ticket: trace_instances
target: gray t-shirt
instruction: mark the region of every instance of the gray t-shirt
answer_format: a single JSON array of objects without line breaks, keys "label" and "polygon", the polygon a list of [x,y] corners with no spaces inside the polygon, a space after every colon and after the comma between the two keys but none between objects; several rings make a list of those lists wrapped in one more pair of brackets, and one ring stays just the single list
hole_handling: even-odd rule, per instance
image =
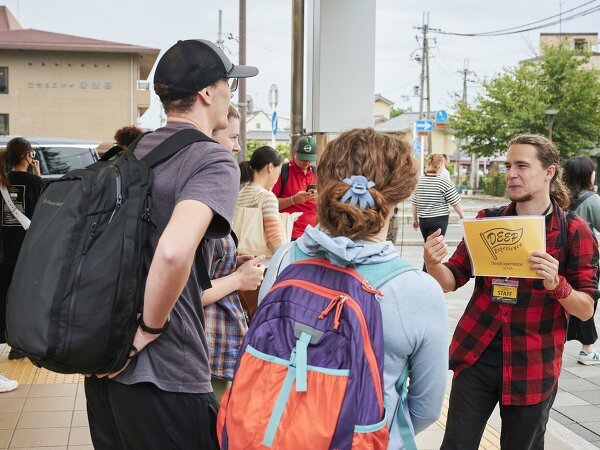
[{"label": "gray t-shirt", "polygon": [[[219,144],[211,142],[200,142],[187,147],[153,170],[154,179],[151,189],[152,200],[151,219],[157,229],[150,227],[146,248],[145,263],[149,266],[160,237],[163,233],[177,203],[184,200],[196,200],[209,206],[215,214],[206,234],[206,238],[219,238],[228,235],[238,194],[239,168],[231,153]],[[124,384],[147,382],[155,384],[159,389],[170,392],[195,393],[205,393],[212,392],[208,359],[208,349],[203,326],[203,311],[196,270],[193,266],[190,276],[170,315],[170,326],[158,339],[143,349],[126,370],[115,379]],[[193,128],[192,124],[171,123],[142,138],[134,152],[138,158],[143,157],[168,137],[182,129]]]}]

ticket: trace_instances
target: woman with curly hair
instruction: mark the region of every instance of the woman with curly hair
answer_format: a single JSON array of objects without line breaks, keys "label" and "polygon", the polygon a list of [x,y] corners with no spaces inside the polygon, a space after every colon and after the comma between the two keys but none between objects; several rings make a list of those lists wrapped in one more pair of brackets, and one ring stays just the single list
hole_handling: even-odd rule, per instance
[{"label": "woman with curly hair", "polygon": [[[331,264],[355,269],[383,294],[379,299],[381,309],[384,353],[383,370],[384,404],[388,412],[389,448],[413,448],[413,432],[418,434],[438,419],[444,395],[448,363],[448,321],[444,297],[438,283],[427,274],[401,261],[394,245],[385,239],[395,206],[410,196],[417,182],[417,168],[409,145],[399,137],[367,128],[348,131],[329,143],[321,157],[318,167],[318,227],[308,226],[303,236],[293,243],[281,247],[274,256],[260,291],[260,299],[264,298],[280,272],[292,262],[315,257],[328,259]],[[405,400],[400,386],[405,369],[409,369],[410,389]],[[391,268],[402,264],[407,270],[397,273]]]}]

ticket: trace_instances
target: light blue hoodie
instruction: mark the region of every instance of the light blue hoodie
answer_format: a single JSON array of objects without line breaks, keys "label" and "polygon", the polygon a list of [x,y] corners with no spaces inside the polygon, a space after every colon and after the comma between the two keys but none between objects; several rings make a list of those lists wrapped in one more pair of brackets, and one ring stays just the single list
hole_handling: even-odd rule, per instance
[{"label": "light blue hoodie", "polygon": [[[445,391],[448,367],[448,318],[444,295],[438,283],[429,275],[419,270],[411,270],[396,277],[379,287],[384,295],[380,300],[383,320],[384,348],[384,383],[386,408],[390,416],[395,410],[400,398],[395,386],[407,362],[410,369],[410,382],[407,399],[404,404],[404,413],[415,434],[422,431],[437,420],[440,414]],[[341,266],[374,264],[384,262],[399,256],[392,242],[377,243],[362,241],[355,242],[346,237],[330,237],[321,230],[309,226],[302,237],[296,241],[300,250],[310,256],[326,257],[333,263]],[[274,255],[259,294],[259,302],[264,298],[279,272],[291,262],[290,243],[280,248]],[[398,426],[390,430],[389,449],[402,449],[403,445]]]}]

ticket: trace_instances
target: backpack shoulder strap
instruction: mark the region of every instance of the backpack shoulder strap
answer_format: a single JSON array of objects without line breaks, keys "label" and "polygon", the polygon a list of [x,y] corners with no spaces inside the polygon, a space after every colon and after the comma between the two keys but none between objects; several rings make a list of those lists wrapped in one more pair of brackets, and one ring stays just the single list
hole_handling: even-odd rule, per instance
[{"label": "backpack shoulder strap", "polygon": [[182,149],[196,142],[204,142],[202,141],[214,142],[213,140],[200,131],[195,129],[184,129],[177,132],[165,140],[155,148],[148,154],[141,159],[143,161],[151,168],[156,166],[172,157]]},{"label": "backpack shoulder strap", "polygon": [[596,194],[597,193],[591,191],[587,191],[577,199],[574,204],[570,205],[569,204],[568,210],[571,211],[575,211],[585,200],[591,196]]},{"label": "backpack shoulder strap", "polygon": [[[399,256],[385,262],[376,264],[366,264],[356,267],[356,271],[366,279],[367,279],[373,288],[377,289],[390,280],[399,275],[407,271],[420,270],[409,263],[403,260]],[[300,249],[296,243],[293,243],[290,250],[290,262],[292,263],[300,260],[312,258]]]},{"label": "backpack shoulder strap", "polygon": [[386,262],[375,264],[367,264],[359,266],[357,270],[361,275],[367,279],[373,288],[377,289],[390,280],[403,273],[409,271],[418,270],[418,269],[398,256]]},{"label": "backpack shoulder strap", "polygon": [[407,450],[417,450],[417,449],[411,429],[404,413],[403,406],[406,400],[408,393],[408,384],[410,359],[409,359],[396,383],[395,387],[399,395],[399,399],[393,416],[390,421],[390,429],[394,426],[398,426],[400,429],[400,433],[403,443],[403,448]]},{"label": "backpack shoulder strap", "polygon": [[506,207],[507,206],[502,206],[494,208],[486,209],[485,208],[484,213],[485,217],[497,217],[501,215],[505,211]]},{"label": "backpack shoulder strap", "polygon": [[283,194],[289,178],[289,174],[290,164],[285,162],[282,166],[281,171],[281,179],[280,190],[278,196],[280,198]]}]

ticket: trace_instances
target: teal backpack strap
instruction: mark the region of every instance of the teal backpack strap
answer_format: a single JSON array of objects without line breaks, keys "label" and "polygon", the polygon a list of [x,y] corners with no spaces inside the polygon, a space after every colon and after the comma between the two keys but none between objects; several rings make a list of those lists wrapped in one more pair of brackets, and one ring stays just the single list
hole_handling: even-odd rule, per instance
[{"label": "teal backpack strap", "polygon": [[394,415],[391,420],[390,430],[394,426],[398,426],[400,429],[400,433],[403,443],[403,448],[407,450],[417,450],[413,435],[409,424],[404,414],[403,406],[408,394],[408,385],[409,363],[408,361],[396,383],[396,391],[398,392],[400,397],[395,410]]},{"label": "teal backpack strap", "polygon": [[367,279],[373,288],[377,289],[388,281],[405,272],[415,270],[419,270],[409,263],[403,260],[400,257],[396,257],[386,262],[375,264],[367,264],[358,266],[357,270],[361,275]]}]

